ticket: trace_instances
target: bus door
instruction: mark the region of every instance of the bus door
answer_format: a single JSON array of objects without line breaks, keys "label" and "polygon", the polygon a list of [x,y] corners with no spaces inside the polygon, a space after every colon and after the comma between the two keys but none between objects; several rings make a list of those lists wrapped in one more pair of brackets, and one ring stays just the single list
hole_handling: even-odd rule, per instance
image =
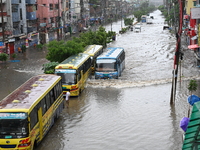
[{"label": "bus door", "polygon": [[42,109],[40,106],[38,109],[37,115],[38,114],[39,130],[40,136],[39,137],[40,142],[41,141],[43,137],[43,127],[42,114]]}]

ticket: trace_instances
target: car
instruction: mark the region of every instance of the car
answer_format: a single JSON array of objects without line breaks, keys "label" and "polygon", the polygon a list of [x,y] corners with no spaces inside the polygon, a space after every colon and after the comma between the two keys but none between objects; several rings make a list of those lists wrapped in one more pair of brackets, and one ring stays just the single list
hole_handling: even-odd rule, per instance
[{"label": "car", "polygon": [[135,25],[134,30],[134,32],[141,32],[141,26],[139,25]]}]

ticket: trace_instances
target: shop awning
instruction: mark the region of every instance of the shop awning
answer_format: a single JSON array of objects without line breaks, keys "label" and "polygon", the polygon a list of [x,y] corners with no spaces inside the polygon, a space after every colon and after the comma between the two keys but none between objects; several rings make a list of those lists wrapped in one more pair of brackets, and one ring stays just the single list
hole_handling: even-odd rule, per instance
[{"label": "shop awning", "polygon": [[200,47],[200,46],[197,45],[199,44],[192,44],[194,45],[189,45],[188,48],[191,49],[195,49]]},{"label": "shop awning", "polygon": [[186,131],[184,135],[184,139],[183,143],[182,150],[193,150],[200,149],[200,101],[195,103],[194,104],[192,108],[192,111],[190,116],[190,120]]}]

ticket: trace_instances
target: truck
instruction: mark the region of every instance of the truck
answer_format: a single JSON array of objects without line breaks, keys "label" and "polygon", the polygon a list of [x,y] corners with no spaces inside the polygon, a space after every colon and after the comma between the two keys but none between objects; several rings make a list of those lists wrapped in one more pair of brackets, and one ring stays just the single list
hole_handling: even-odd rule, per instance
[{"label": "truck", "polygon": [[150,18],[146,18],[146,23],[149,24],[153,24],[153,21],[152,20],[154,19]]}]

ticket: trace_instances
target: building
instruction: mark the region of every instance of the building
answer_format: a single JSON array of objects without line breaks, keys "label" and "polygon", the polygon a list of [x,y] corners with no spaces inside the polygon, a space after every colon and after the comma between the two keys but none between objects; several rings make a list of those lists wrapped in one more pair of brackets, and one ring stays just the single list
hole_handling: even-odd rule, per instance
[{"label": "building", "polygon": [[62,10],[61,4],[61,0],[38,0],[37,3],[37,11],[36,11],[38,23],[38,27],[40,42],[41,43],[43,44],[56,39],[59,40],[63,39],[62,38],[63,30],[63,22],[61,18]]}]

